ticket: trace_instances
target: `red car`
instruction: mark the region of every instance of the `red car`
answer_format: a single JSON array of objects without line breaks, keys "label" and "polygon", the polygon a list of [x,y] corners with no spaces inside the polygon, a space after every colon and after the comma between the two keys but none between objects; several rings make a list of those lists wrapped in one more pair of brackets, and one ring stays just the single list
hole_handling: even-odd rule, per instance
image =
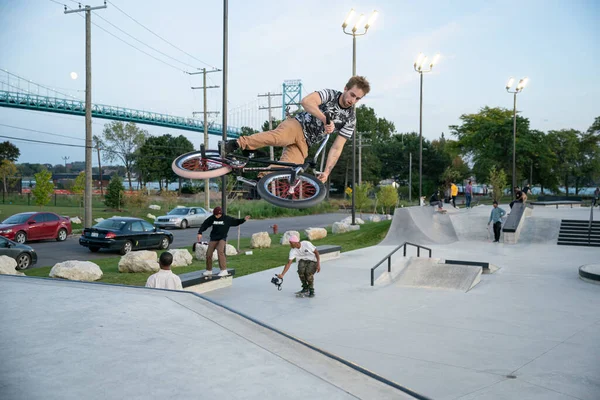
[{"label": "red car", "polygon": [[13,215],[5,220],[0,225],[0,235],[21,244],[31,240],[54,239],[58,241],[64,241],[72,233],[71,220],[50,212],[26,212]]}]

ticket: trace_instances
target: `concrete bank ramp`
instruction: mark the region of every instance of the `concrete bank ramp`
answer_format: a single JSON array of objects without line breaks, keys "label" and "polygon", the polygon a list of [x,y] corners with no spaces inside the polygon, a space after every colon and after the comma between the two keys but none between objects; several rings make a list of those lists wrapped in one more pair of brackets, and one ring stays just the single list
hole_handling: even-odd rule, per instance
[{"label": "concrete bank ramp", "polygon": [[257,399],[411,399],[415,397],[356,369],[357,365],[332,358],[287,336],[250,321],[235,313],[191,293],[35,278],[0,275],[0,399],[22,400],[37,399]]},{"label": "concrete bank ramp", "polygon": [[391,285],[403,287],[411,287],[433,289],[458,290],[458,291],[467,292],[480,282],[482,271],[480,266],[454,264],[445,264],[443,259],[420,257],[410,257],[395,263],[390,274],[385,272],[379,276],[376,282],[376,286],[386,286]]},{"label": "concrete bank ramp", "polygon": [[434,207],[407,207],[405,208],[398,208],[395,210],[391,226],[382,245],[398,245],[406,241],[422,245],[433,244],[446,244],[456,242],[458,238],[449,215],[437,212]]}]

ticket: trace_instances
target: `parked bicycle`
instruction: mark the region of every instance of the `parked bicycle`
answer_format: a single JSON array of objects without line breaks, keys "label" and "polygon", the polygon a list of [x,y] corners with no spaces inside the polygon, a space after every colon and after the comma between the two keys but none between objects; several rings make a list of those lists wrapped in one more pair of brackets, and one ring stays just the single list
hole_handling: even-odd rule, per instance
[{"label": "parked bicycle", "polygon": [[[320,145],[313,159],[302,164],[289,163],[267,159],[254,158],[255,153],[251,153],[247,156],[227,154],[224,158],[218,150],[208,150],[202,145],[200,150],[184,154],[176,158],[172,164],[173,171],[179,176],[190,179],[207,179],[214,178],[235,172],[239,181],[255,186],[260,196],[269,203],[282,207],[299,209],[312,207],[321,202],[326,196],[326,190],[322,182],[313,174],[306,173],[310,168],[316,173],[315,169],[318,157],[324,149],[330,135],[327,135]],[[257,181],[244,178],[243,174],[250,171],[255,172],[267,173]],[[330,122],[330,116],[326,115],[328,125]],[[265,166],[251,166],[256,164]]]}]

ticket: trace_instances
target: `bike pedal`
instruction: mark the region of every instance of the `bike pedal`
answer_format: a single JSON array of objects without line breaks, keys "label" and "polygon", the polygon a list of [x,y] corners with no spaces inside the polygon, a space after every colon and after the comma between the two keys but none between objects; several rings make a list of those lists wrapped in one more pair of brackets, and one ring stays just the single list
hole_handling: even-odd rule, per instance
[{"label": "bike pedal", "polygon": [[239,181],[255,187],[257,185],[257,181],[252,180],[245,178],[241,176],[237,176],[237,181]]}]

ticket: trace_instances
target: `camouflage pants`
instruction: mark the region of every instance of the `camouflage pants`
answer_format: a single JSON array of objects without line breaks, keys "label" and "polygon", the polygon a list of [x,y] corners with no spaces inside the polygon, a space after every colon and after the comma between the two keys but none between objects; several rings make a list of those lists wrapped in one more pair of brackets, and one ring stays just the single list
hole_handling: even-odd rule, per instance
[{"label": "camouflage pants", "polygon": [[303,289],[308,289],[314,292],[314,274],[316,273],[317,265],[316,261],[305,260],[303,259],[298,261],[298,274],[302,284]]}]

